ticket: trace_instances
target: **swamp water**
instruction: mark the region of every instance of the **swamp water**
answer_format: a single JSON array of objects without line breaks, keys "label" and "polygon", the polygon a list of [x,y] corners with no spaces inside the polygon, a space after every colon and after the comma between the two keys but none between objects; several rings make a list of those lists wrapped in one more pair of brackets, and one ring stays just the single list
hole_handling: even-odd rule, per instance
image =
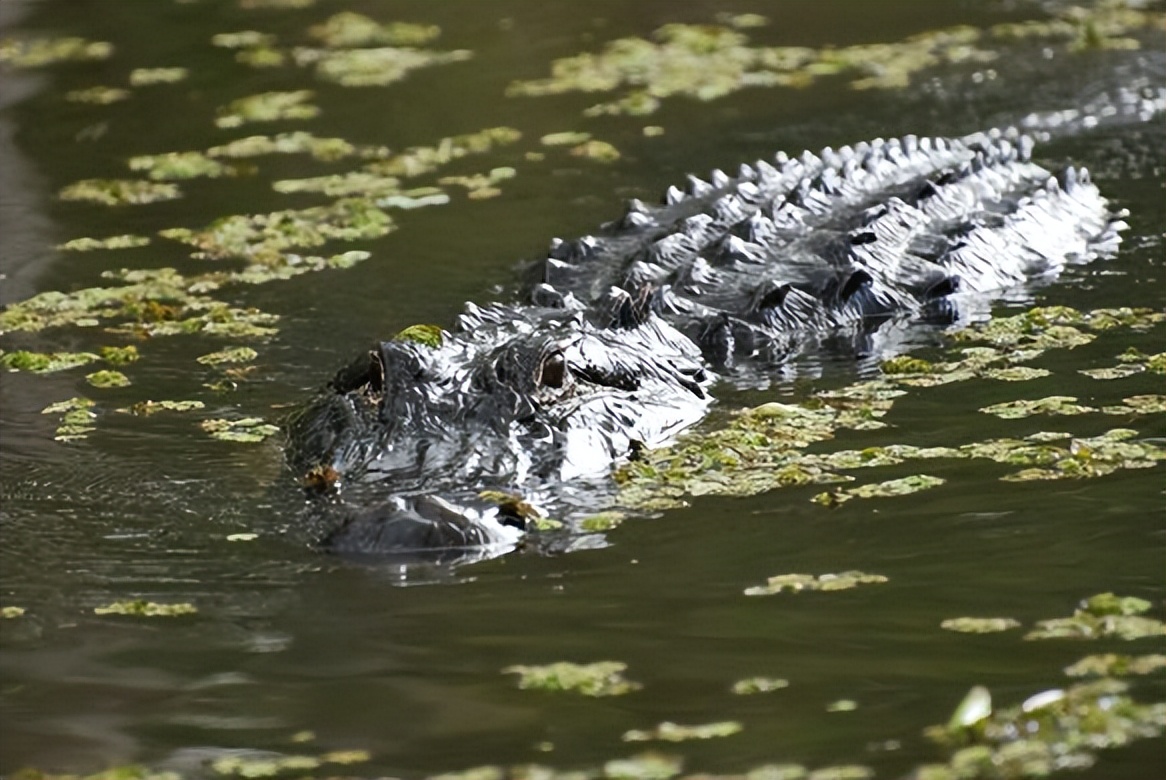
[{"label": "swamp water", "polygon": [[[449,324],[464,301],[512,295],[521,260],[617,216],[622,198],[651,199],[684,176],[772,155],[907,133],[956,135],[1074,104],[1099,90],[1166,82],[1162,8],[1077,11],[1058,4],[885,2],[860,15],[854,3],[340,2],[331,0],[57,1],[0,4],[0,294],[5,372],[0,379],[0,719],[0,772],[88,773],[130,763],[186,776],[427,776],[479,767],[470,777],[667,777],[685,772],[781,777],[1024,777],[1063,767],[1075,777],[1148,778],[1165,766],[1161,621],[1166,597],[1162,322],[1118,307],[1164,310],[1163,120],[1067,136],[1037,148],[1041,163],[1087,165],[1106,197],[1132,213],[1120,254],[997,307],[999,320],[1042,304],[1075,307],[1016,319],[1036,372],[976,370],[934,387],[932,368],[958,375],[964,349],[1020,337],[920,335],[922,364],[887,364],[824,352],[802,358],[764,390],[722,390],[701,442],[733,429],[732,411],[774,402],[803,408],[827,392],[877,378],[900,391],[875,430],[840,428],[805,450],[855,481],[822,486],[791,472],[762,490],[719,488],[698,474],[664,486],[669,509],[626,519],[590,548],[552,557],[528,551],[447,572],[356,564],[313,551],[298,489],[284,468],[273,424],[369,342],[417,323]],[[1071,664],[1104,652],[1124,655],[1106,683]],[[577,690],[557,691],[578,669],[525,667],[611,661]],[[990,689],[997,713],[990,721],[982,692],[972,693],[938,742],[922,732],[948,720],[974,685]],[[1071,623],[1042,625],[1104,591],[1133,599],[1095,599]],[[987,633],[961,633],[966,617],[1004,618]],[[1034,414],[1001,403],[1055,397]],[[1034,727],[1037,742],[1015,742],[1014,723]]]}]

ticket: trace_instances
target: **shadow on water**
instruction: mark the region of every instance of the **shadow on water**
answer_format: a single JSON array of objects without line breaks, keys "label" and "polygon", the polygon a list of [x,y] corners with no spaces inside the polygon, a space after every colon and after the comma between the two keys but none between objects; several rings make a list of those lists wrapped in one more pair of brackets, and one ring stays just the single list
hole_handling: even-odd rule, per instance
[{"label": "shadow on water", "polygon": [[[143,359],[122,368],[133,384],[97,390],[81,378],[95,368],[0,376],[0,604],[26,610],[0,622],[0,769],[88,772],[127,761],[209,775],[206,762],[246,749],[317,755],[340,749],[369,750],[371,762],[317,771],[418,776],[485,764],[587,767],[641,751],[620,736],[662,722],[740,721],[740,735],[661,747],[692,771],[741,772],[764,763],[863,764],[890,778],[941,756],[920,731],[945,720],[971,685],[987,685],[1002,705],[1067,683],[1060,669],[1091,652],[1162,653],[1162,641],[1022,642],[1018,631],[970,636],[939,630],[941,620],[964,615],[1007,615],[1025,624],[1070,613],[1080,599],[1102,591],[1147,598],[1161,618],[1166,545],[1161,466],[1086,480],[1000,482],[1008,467],[983,459],[928,462],[927,470],[948,483],[919,495],[851,502],[832,511],[812,503],[814,484],[740,498],[706,496],[582,541],[571,555],[529,549],[453,571],[327,556],[312,549],[316,529],[302,527],[303,497],[285,468],[277,436],[253,445],[212,440],[197,422],[217,418],[277,420],[371,341],[418,322],[450,323],[463,303],[512,295],[522,260],[539,256],[551,235],[577,236],[616,216],[622,198],[652,199],[686,174],[792,151],[911,132],[956,135],[1068,105],[1115,84],[1163,84],[1166,60],[1159,22],[1142,49],[1067,53],[1061,42],[992,63],[937,63],[913,75],[907,90],[851,91],[842,77],[822,78],[806,89],[758,86],[708,102],[668,97],[653,116],[581,116],[606,93],[502,98],[510,81],[545,78],[553,60],[673,22],[713,23],[723,3],[323,2],[284,9],[246,0],[0,4],[3,36],[76,35],[117,45],[111,59],[3,72],[0,82],[0,301],[109,284],[102,271],[173,266],[187,276],[242,268],[241,261],[193,259],[186,245],[157,238],[147,247],[72,254],[52,248],[73,238],[202,226],[221,216],[319,205],[325,198],[272,192],[271,181],[336,173],[356,166],[297,155],[256,157],[253,176],[183,182],[181,200],[115,208],[58,200],[54,194],[77,178],[130,176],[124,160],[135,155],[208,148],[249,134],[300,130],[398,150],[503,124],[522,130],[523,140],[449,165],[451,176],[515,167],[499,198],[471,199],[449,184],[450,205],[392,212],[396,232],[351,246],[373,254],[361,264],[265,284],[224,286],[216,298],[279,315],[278,332],[264,340],[196,334],[135,339],[77,326],[3,335],[3,348],[72,353],[133,342]],[[1088,437],[1122,425],[1160,444],[1166,436],[1162,415],[1000,420],[975,410],[1010,398],[1070,394],[1095,407],[1162,390],[1161,373],[1094,381],[1077,370],[1111,365],[1126,348],[1162,352],[1162,326],[1102,333],[1094,343],[1041,357],[1051,375],[1022,386],[982,379],[911,391],[890,413],[891,430],[840,432],[828,450],[901,444],[950,446],[1053,429]],[[1042,165],[1084,164],[1132,225],[1118,258],[1073,270],[998,313],[1011,314],[1034,302],[1079,307],[1166,306],[1162,251],[1165,156],[1160,118],[1151,124],[1074,135],[1040,147]],[[386,87],[347,88],[319,80],[303,67],[250,68],[208,41],[216,34],[254,28],[306,46],[305,29],[344,9],[441,26],[435,49],[473,49],[474,59],[419,70]],[[870,15],[843,2],[737,3],[731,11],[771,14],[770,26],[744,30],[755,43],[822,47],[892,40],[956,24],[987,25],[1045,15],[1036,4],[887,2]],[[643,688],[626,696],[593,699],[517,689],[508,665],[618,659]],[[877,366],[831,351],[807,356],[763,390],[719,392],[720,412],[777,399],[790,404],[877,373]],[[315,89],[320,116],[220,130],[215,107],[257,91]],[[889,582],[848,592],[745,598],[742,591],[782,572],[876,571]],[[98,106],[64,99],[70,91],[125,83],[134,66],[187,66],[187,80],[136,89],[128,100]],[[1086,777],[1140,778],[1166,758],[1161,739],[1105,753]],[[613,144],[623,156],[608,166],[538,144],[541,135],[578,128]],[[75,395],[96,400],[93,430],[76,442],[53,441],[61,418],[40,410]],[[95,614],[94,608],[136,600],[197,606],[197,615],[154,618]],[[199,399],[202,410],[136,416],[115,411],[149,399]],[[754,697],[731,694],[733,681],[760,675],[789,679],[789,688]],[[197,357],[246,342],[259,352],[247,365],[204,365]],[[1163,701],[1162,674],[1134,682],[1135,699]],[[942,355],[936,334],[919,334],[925,356]],[[911,475],[911,463],[878,471],[882,480]],[[350,249],[336,242],[306,255]]]}]

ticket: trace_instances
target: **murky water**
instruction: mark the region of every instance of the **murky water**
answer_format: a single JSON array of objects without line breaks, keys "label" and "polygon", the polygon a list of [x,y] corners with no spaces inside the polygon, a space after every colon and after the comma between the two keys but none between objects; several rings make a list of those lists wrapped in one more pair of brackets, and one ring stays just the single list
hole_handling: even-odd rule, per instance
[{"label": "murky water", "polygon": [[[521,142],[462,160],[416,182],[513,166],[498,198],[474,200],[450,185],[451,204],[392,213],[400,229],[379,240],[325,246],[320,255],[359,247],[373,256],[353,268],[216,291],[219,300],[279,315],[278,334],[262,340],[186,335],[137,340],[73,326],[4,336],[4,350],[77,351],[135,342],[143,359],[124,368],[131,386],[97,390],[83,381],[89,367],[43,375],[3,373],[0,604],[26,610],[0,624],[0,773],[26,766],[82,773],[132,761],[194,773],[232,748],[304,753],[367,749],[370,762],[334,772],[413,777],[485,764],[587,767],[640,751],[620,735],[663,722],[741,721],[739,735],[654,748],[683,758],[687,771],[732,773],[766,763],[863,764],[889,778],[941,756],[921,735],[978,683],[1007,705],[1066,682],[1061,668],[1091,652],[1163,652],[1162,640],[1022,642],[1020,630],[980,636],[941,631],[941,620],[962,616],[1010,616],[1024,623],[1069,614],[1080,599],[1104,590],[1151,600],[1160,619],[1166,591],[1166,525],[1162,466],[1085,480],[1002,483],[1007,466],[975,459],[927,463],[947,484],[915,496],[854,501],[831,511],[808,500],[821,488],[797,487],[747,498],[692,497],[689,507],[623,523],[602,548],[549,557],[525,552],[444,574],[349,563],[315,552],[275,439],[244,445],[213,440],[196,423],[217,416],[278,418],[370,342],[416,322],[450,323],[464,300],[486,301],[514,288],[520,260],[537,256],[552,235],[579,235],[616,216],[622,198],[652,198],[688,173],[798,150],[905,133],[958,134],[1071,104],[1091,88],[1146,73],[1163,83],[1162,32],[1146,33],[1149,51],[1035,52],[994,65],[940,64],[916,73],[908,90],[851,91],[843,78],[824,78],[809,88],[750,88],[711,102],[669,97],[652,117],[582,117],[602,96],[502,97],[510,81],[546,77],[552,60],[672,22],[711,23],[724,3],[330,2],[290,10],[250,8],[248,2],[4,2],[5,35],[68,34],[116,44],[109,60],[0,72],[0,244],[4,303],[103,284],[108,269],[174,267],[186,275],[240,267],[238,261],[191,259],[188,246],[160,239],[142,248],[67,254],[52,247],[74,238],[203,226],[218,217],[316,205],[326,198],[272,192],[270,182],[353,169],[299,155],[255,157],[255,176],[183,182],[181,200],[117,208],[58,200],[55,193],[75,179],[128,177],[127,157],[205,148],[247,135],[300,130],[398,150],[501,124],[522,130]],[[894,405],[888,431],[840,433],[837,449],[889,444],[952,445],[1049,429],[1086,437],[1119,426],[1166,438],[1164,416],[998,419],[975,411],[997,401],[1062,394],[1096,407],[1164,390],[1161,373],[1101,382],[1082,375],[1132,346],[1153,354],[1165,344],[1162,329],[1118,328],[1077,349],[1052,351],[1035,362],[1053,374],[1018,386],[984,379],[914,390]],[[1073,136],[1041,148],[1042,162],[1085,164],[1132,225],[1118,258],[1072,271],[1034,299],[1081,308],[1166,305],[1163,253],[1165,148],[1161,122]],[[209,42],[214,34],[252,29],[302,44],[306,28],[341,10],[441,26],[436,48],[473,50],[473,59],[419,70],[386,87],[343,88],[296,66],[253,69]],[[1041,15],[1029,4],[889,2],[860,15],[852,2],[734,3],[732,9],[770,15],[771,25],[746,32],[758,43],[815,46],[894,41],[956,23],[983,26]],[[520,690],[502,668],[515,664],[622,660],[642,690],[607,700]],[[257,91],[315,89],[319,117],[218,129],[215,107]],[[872,370],[829,354],[765,391],[719,394],[724,409],[777,398],[793,402]],[[746,598],[742,590],[778,573],[876,571],[890,582],[851,592]],[[134,89],[129,100],[101,106],[66,101],[69,90],[124,84],[132,67],[186,66],[186,81]],[[1144,778],[1166,763],[1166,745],[1157,738],[1103,753],[1088,777]],[[80,394],[97,402],[95,429],[84,441],[54,442],[58,417],[39,413],[48,404]],[[583,129],[614,145],[623,156],[609,165],[538,145],[543,133]],[[244,342],[259,355],[232,393],[205,388],[225,375],[196,357]],[[94,615],[93,608],[129,599],[197,605],[197,616],[145,618]],[[201,399],[204,410],[139,417],[113,411],[147,399]],[[789,688],[748,698],[729,693],[734,680],[760,675],[789,679]],[[1164,700],[1162,674],[1133,683],[1137,700]],[[880,470],[877,480],[912,474],[910,465]],[[853,711],[827,711],[839,699],[857,703]]]}]

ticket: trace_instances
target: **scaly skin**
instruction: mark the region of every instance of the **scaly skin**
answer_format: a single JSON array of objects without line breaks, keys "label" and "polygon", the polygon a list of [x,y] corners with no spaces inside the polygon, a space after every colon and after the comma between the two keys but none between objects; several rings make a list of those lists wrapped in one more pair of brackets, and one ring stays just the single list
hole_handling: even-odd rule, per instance
[{"label": "scaly skin", "polygon": [[704,417],[716,379],[756,386],[779,364],[824,338],[846,337],[859,352],[891,354],[903,325],[923,321],[951,322],[985,316],[992,299],[1055,276],[1067,265],[1113,254],[1124,226],[1082,169],[1068,168],[1055,176],[1031,161],[1032,138],[1013,130],[978,133],[959,139],[883,139],[742,166],[735,177],[715,170],[707,182],[691,177],[686,191],[671,187],[659,207],[632,201],[622,219],[593,236],[554,242],[525,303],[468,307],[437,347],[406,340],[385,341],[348,368],[290,422],[290,461],[302,473],[314,468],[341,490],[320,508],[338,521],[324,545],[337,551],[475,559],[511,549],[524,532],[523,512],[515,506],[499,508],[477,498],[482,490],[502,491],[532,501],[562,519],[601,507],[610,494],[609,469],[640,447],[659,446]]}]

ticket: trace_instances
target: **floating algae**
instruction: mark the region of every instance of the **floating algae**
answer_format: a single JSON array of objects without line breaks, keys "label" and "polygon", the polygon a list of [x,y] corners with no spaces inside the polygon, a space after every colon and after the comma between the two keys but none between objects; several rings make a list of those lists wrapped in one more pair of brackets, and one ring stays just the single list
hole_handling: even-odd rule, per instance
[{"label": "floating algae", "polygon": [[219,109],[215,124],[221,128],[234,128],[248,123],[287,120],[304,120],[316,117],[320,112],[319,108],[309,102],[315,94],[310,90],[296,90],[294,91],[272,91],[237,99]]},{"label": "floating algae", "polygon": [[194,605],[187,603],[162,604],[143,600],[115,602],[107,606],[94,608],[94,613],[100,615],[119,615],[152,617],[165,616],[169,617],[195,614],[199,611]]},{"label": "floating algae", "polygon": [[550,691],[572,691],[586,696],[599,697],[621,695],[640,689],[641,685],[624,677],[625,663],[612,661],[602,661],[586,664],[559,662],[543,666],[515,665],[503,669],[503,673],[519,675],[518,688]]},{"label": "floating algae", "polygon": [[106,105],[126,100],[130,98],[132,94],[129,90],[119,87],[96,86],[88,88],[70,91],[65,94],[65,99],[70,102],[98,105]]},{"label": "floating algae", "polygon": [[834,574],[813,575],[805,574],[788,574],[769,577],[765,585],[747,588],[744,592],[748,596],[770,595],[786,592],[796,593],[810,591],[819,591],[828,592],[851,589],[866,584],[878,584],[887,582],[888,578],[882,575],[865,573],[860,571],[853,570]]},{"label": "floating algae", "polygon": [[1130,640],[1156,636],[1166,636],[1166,625],[1162,621],[1142,615],[1153,606],[1146,600],[1134,597],[1119,597],[1111,593],[1102,593],[1082,601],[1071,617],[1039,621],[1024,638],[1028,640],[1055,639],[1085,639],[1112,638]]},{"label": "floating algae", "polygon": [[184,67],[157,67],[153,68],[136,68],[129,73],[129,81],[132,86],[136,87],[175,83],[186,79],[189,75],[189,70]]},{"label": "floating algae", "polygon": [[234,169],[200,152],[174,152],[154,155],[145,155],[132,157],[127,164],[132,171],[145,171],[151,180],[179,180],[199,177],[214,178],[233,173]]},{"label": "floating algae", "polygon": [[148,245],[152,242],[149,237],[130,234],[123,234],[100,239],[85,237],[73,239],[56,247],[62,250],[83,252],[106,249],[120,249],[135,248]]},{"label": "floating algae", "polygon": [[243,443],[255,443],[260,442],[279,432],[279,427],[268,423],[261,418],[255,416],[236,420],[216,419],[205,420],[200,423],[200,427],[214,438],[223,441]]},{"label": "floating algae", "polygon": [[944,620],[940,625],[942,629],[960,633],[997,633],[1020,627],[1021,623],[1013,618],[982,618],[964,617]]},{"label": "floating algae", "polygon": [[110,42],[92,41],[77,37],[62,37],[60,38],[38,38],[23,40],[5,39],[0,41],[0,63],[7,63],[17,68],[26,69],[42,67],[66,61],[91,61],[108,59],[114,53],[114,47]]},{"label": "floating algae", "polygon": [[332,48],[378,45],[401,46],[418,46],[430,42],[440,36],[441,30],[439,26],[401,22],[380,23],[364,15],[352,12],[342,12],[334,15],[323,23],[310,28],[307,34]]},{"label": "floating algae", "polygon": [[174,184],[132,179],[88,179],[75,182],[61,189],[58,196],[63,201],[86,201],[110,206],[131,205],[139,205],[181,198],[181,190]]},{"label": "floating algae", "polygon": [[731,736],[744,730],[742,724],[737,721],[722,721],[697,725],[683,725],[666,721],[649,730],[629,730],[622,735],[622,740],[626,742],[660,741],[675,742],[710,739]]},{"label": "floating algae", "polygon": [[467,60],[473,56],[469,50],[435,51],[420,49],[393,47],[350,49],[318,49],[299,47],[291,53],[298,66],[314,65],[316,74],[320,79],[348,87],[384,86],[402,80],[411,72],[418,69]]},{"label": "floating algae", "polygon": [[94,430],[92,423],[96,418],[96,414],[90,410],[96,405],[92,400],[82,397],[76,397],[63,401],[51,404],[42,410],[41,414],[61,414],[62,418],[54,436],[55,440],[65,442],[83,439]]}]

